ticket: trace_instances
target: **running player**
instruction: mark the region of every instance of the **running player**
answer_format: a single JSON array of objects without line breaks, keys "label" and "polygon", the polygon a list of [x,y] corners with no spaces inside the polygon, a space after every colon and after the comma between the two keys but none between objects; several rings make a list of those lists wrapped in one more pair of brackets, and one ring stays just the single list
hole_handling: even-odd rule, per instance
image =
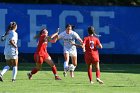
[{"label": "running player", "polygon": [[90,26],[89,28],[88,26],[88,32],[89,36],[85,37],[83,43],[83,47],[85,51],[85,61],[88,67],[88,76],[91,84],[95,83],[92,81],[92,65],[94,65],[96,70],[96,78],[97,82],[100,82],[98,83],[103,84],[103,82],[100,78],[100,72],[99,59],[99,55],[97,47],[98,48],[102,48],[102,45],[99,40],[96,36],[95,32],[94,27]]},{"label": "running player", "polygon": [[16,33],[17,27],[17,26],[16,22],[10,22],[10,26],[9,24],[8,29],[5,34],[5,36],[4,34],[5,39],[2,40],[5,40],[6,39],[4,53],[7,65],[4,67],[0,74],[0,81],[4,82],[3,81],[2,76],[11,68],[9,67],[13,67],[13,71],[12,80],[13,83],[16,79],[18,64],[18,46],[17,48],[18,34]]},{"label": "running player", "polygon": [[[51,66],[53,74],[54,74],[55,78],[55,80],[61,80],[61,79],[57,74],[57,69],[54,63],[51,58],[46,49],[48,42],[55,43],[56,42],[55,39],[50,39],[52,38],[48,36],[48,31],[45,29],[43,29],[41,30],[39,35],[35,36],[35,38],[39,38],[37,49],[34,55],[34,59],[36,63],[36,67],[32,69],[30,73],[27,73],[28,78],[31,79],[32,79],[32,75],[35,74],[41,69],[43,62],[45,62]],[[58,32],[57,32],[53,35],[58,34]]]},{"label": "running player", "polygon": [[[69,65],[69,58],[70,56],[72,60],[72,64],[73,64],[75,68],[74,69],[76,68],[77,64],[77,53],[76,46],[72,45],[71,42],[74,43],[75,43],[76,38],[82,45],[83,40],[82,42],[82,40],[78,34],[74,31],[72,29],[72,25],[71,24],[67,24],[66,26],[66,30],[63,32],[62,32],[58,35],[58,39],[62,39],[64,44],[63,43],[64,47],[63,49],[64,53],[64,60],[65,58],[64,65],[64,73],[63,71],[64,78],[67,74],[67,73]],[[72,76],[70,77],[74,77],[74,72],[72,71],[70,75]]]}]

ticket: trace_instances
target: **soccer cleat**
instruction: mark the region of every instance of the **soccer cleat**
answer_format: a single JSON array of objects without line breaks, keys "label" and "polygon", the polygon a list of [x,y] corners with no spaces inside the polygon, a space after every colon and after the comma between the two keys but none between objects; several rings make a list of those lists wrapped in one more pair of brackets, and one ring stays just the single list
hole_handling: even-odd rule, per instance
[{"label": "soccer cleat", "polygon": [[27,73],[28,79],[31,80],[32,79],[32,75],[29,73]]},{"label": "soccer cleat", "polygon": [[15,82],[17,80],[13,79],[12,78],[12,82]]},{"label": "soccer cleat", "polygon": [[0,81],[3,82],[2,75],[0,73]]},{"label": "soccer cleat", "polygon": [[92,81],[90,81],[90,84],[94,84],[94,82]]},{"label": "soccer cleat", "polygon": [[63,72],[64,77],[68,76],[67,75],[67,73],[65,72]]},{"label": "soccer cleat", "polygon": [[55,76],[55,80],[62,80],[59,76]]},{"label": "soccer cleat", "polygon": [[99,84],[104,84],[104,82],[98,78],[96,78],[97,82],[99,82]]}]

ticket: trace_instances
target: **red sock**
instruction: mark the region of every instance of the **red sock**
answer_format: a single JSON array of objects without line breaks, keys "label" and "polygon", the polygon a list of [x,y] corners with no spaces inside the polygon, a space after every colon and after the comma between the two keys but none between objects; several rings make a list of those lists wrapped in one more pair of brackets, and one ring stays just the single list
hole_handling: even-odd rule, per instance
[{"label": "red sock", "polygon": [[92,81],[92,69],[90,68],[88,68],[88,76],[90,81]]},{"label": "red sock", "polygon": [[33,68],[31,72],[31,74],[34,74],[38,72],[38,69],[37,68]]},{"label": "red sock", "polygon": [[55,65],[52,67],[52,71],[55,76],[57,73],[57,69]]},{"label": "red sock", "polygon": [[100,78],[100,70],[96,70],[96,78]]}]

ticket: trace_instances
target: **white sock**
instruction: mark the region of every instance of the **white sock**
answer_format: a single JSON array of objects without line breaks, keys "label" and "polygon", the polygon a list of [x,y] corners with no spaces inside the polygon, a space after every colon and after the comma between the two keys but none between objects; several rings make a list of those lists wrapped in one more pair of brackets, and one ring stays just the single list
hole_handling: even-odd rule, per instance
[{"label": "white sock", "polygon": [[17,66],[14,66],[13,69],[12,79],[16,79],[17,71]]},{"label": "white sock", "polygon": [[5,66],[1,72],[0,74],[3,76],[10,68],[9,66]]},{"label": "white sock", "polygon": [[77,66],[74,66],[74,71],[76,67]]},{"label": "white sock", "polygon": [[64,63],[64,71],[67,71],[68,67],[68,62],[66,60]]}]

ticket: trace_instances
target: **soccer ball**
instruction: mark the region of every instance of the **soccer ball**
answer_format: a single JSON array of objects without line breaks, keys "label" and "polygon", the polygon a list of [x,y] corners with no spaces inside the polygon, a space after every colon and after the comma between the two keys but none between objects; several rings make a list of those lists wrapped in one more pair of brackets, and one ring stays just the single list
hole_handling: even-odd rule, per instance
[{"label": "soccer ball", "polygon": [[75,70],[75,66],[73,64],[69,64],[69,71],[74,71]]}]

